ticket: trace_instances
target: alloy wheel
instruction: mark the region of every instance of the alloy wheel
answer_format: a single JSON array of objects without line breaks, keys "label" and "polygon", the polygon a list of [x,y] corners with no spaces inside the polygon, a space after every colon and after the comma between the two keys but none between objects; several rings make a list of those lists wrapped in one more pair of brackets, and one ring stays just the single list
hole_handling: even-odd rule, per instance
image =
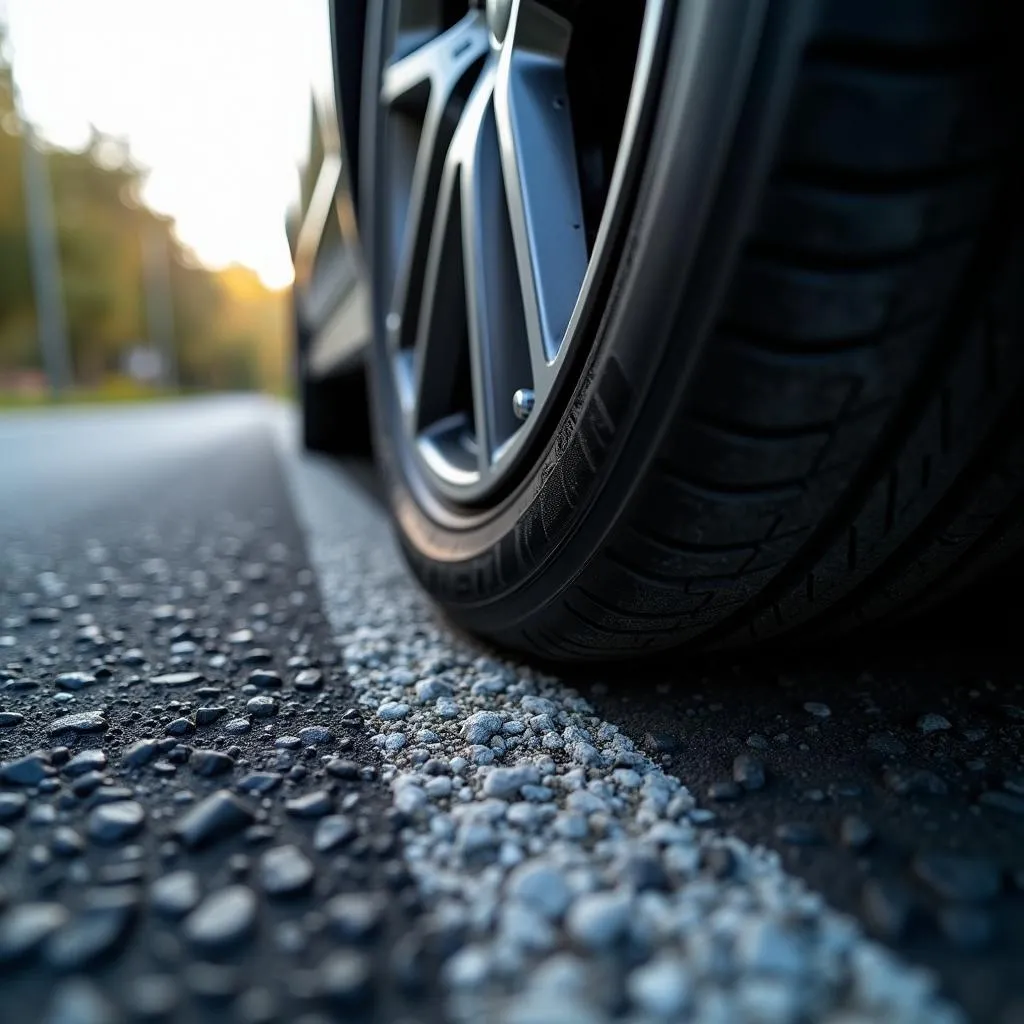
[{"label": "alloy wheel", "polygon": [[664,11],[660,0],[631,4],[608,0],[496,0],[470,5],[444,0],[402,0],[380,6],[383,63],[376,100],[374,258],[380,337],[399,408],[402,435],[432,490],[458,504],[480,504],[516,481],[532,441],[545,436],[576,380],[615,236],[638,161],[637,129],[651,104],[649,85]]}]

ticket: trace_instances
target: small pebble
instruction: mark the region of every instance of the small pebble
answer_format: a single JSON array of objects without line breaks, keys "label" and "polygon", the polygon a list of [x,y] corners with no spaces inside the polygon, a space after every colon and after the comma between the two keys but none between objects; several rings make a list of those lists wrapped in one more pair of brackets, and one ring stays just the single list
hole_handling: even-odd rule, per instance
[{"label": "small pebble", "polygon": [[204,681],[204,677],[198,673],[185,671],[163,674],[151,678],[151,682],[159,686],[174,687],[180,687],[194,685]]},{"label": "small pebble", "polygon": [[62,773],[71,777],[75,777],[91,771],[103,771],[107,765],[107,757],[103,749],[88,749],[80,752],[65,763],[61,768]]},{"label": "small pebble", "polygon": [[807,846],[817,845],[824,840],[820,830],[811,823],[794,821],[782,823],[775,828],[775,836],[782,842],[790,845]]},{"label": "small pebble", "polygon": [[319,820],[315,829],[313,841],[314,847],[318,852],[329,852],[345,844],[355,837],[357,830],[351,819],[341,815],[329,815]]},{"label": "small pebble", "polygon": [[804,710],[815,717],[823,719],[827,718],[831,716],[831,710],[828,705],[820,702],[805,702],[803,706]]},{"label": "small pebble", "polygon": [[309,746],[315,746],[327,744],[332,742],[334,737],[330,730],[323,726],[309,726],[299,730],[299,737],[303,744]]},{"label": "small pebble", "polygon": [[49,734],[54,735],[67,731],[83,734],[95,733],[105,731],[109,724],[102,711],[96,710],[66,715],[51,722],[48,727]]},{"label": "small pebble", "polygon": [[870,825],[862,818],[856,815],[848,815],[842,821],[840,829],[840,840],[843,846],[856,850],[860,850],[867,846],[874,837],[874,832]]},{"label": "small pebble", "polygon": [[574,900],[565,917],[566,932],[576,943],[594,950],[608,950],[619,942],[625,935],[629,925],[632,908],[632,898],[626,890],[614,890],[609,892],[588,893],[579,896]]},{"label": "small pebble", "polygon": [[319,669],[312,668],[308,668],[298,672],[294,679],[294,685],[296,689],[305,690],[317,690],[322,688],[323,684],[323,676]]},{"label": "small pebble", "polygon": [[347,950],[338,950],[328,954],[317,969],[318,991],[323,998],[337,1006],[344,1008],[361,1002],[368,996],[372,977],[372,970],[370,961],[363,953]]},{"label": "small pebble", "polygon": [[302,892],[312,884],[315,873],[314,865],[296,845],[290,844],[266,850],[260,857],[259,868],[260,885],[269,896],[276,897],[291,896]]},{"label": "small pebble", "polygon": [[211,749],[198,749],[191,752],[188,763],[190,768],[197,774],[204,777],[212,777],[229,772],[235,767],[235,759],[223,752]]},{"label": "small pebble", "polygon": [[56,678],[55,683],[58,688],[69,691],[76,691],[96,684],[97,680],[93,674],[84,672],[73,671],[59,674]]},{"label": "small pebble", "polygon": [[231,885],[208,896],[184,921],[183,933],[189,942],[204,951],[218,951],[234,946],[247,937],[255,927],[257,900],[251,889],[243,885]]},{"label": "small pebble", "polygon": [[343,941],[361,941],[376,930],[383,916],[385,904],[378,895],[359,893],[336,895],[325,905],[324,910],[331,928],[335,935]]},{"label": "small pebble", "polygon": [[744,790],[738,783],[732,780],[719,780],[712,783],[708,788],[708,799],[717,802],[730,802],[738,800],[742,797]]},{"label": "small pebble", "polygon": [[246,706],[246,711],[255,718],[267,718],[276,715],[278,706],[277,702],[274,698],[263,696],[256,696],[247,701]]},{"label": "small pebble", "polygon": [[119,1024],[122,1019],[116,1007],[93,981],[81,974],[56,982],[42,1024]]},{"label": "small pebble", "polygon": [[384,721],[395,721],[403,719],[410,713],[410,706],[404,703],[392,701],[384,702],[378,709],[377,717]]},{"label": "small pebble", "polygon": [[740,754],[733,761],[733,778],[735,782],[747,790],[756,791],[764,788],[766,781],[765,765],[762,761],[748,754]]},{"label": "small pebble", "polygon": [[234,835],[253,822],[255,818],[253,811],[229,791],[222,789],[212,794],[189,810],[174,826],[174,830],[188,849],[196,849]]},{"label": "small pebble", "polygon": [[49,936],[65,926],[69,918],[68,910],[59,904],[44,902],[25,902],[14,906],[0,917],[0,964],[12,963],[21,959],[39,947]]},{"label": "small pebble", "polygon": [[560,918],[567,908],[572,898],[572,894],[562,874],[553,867],[537,862],[529,862],[513,870],[508,879],[508,893],[512,898],[520,900],[540,913],[545,917],[552,920]]},{"label": "small pebble", "polygon": [[285,802],[285,809],[291,816],[302,818],[319,818],[328,814],[332,808],[331,796],[324,790],[318,790]]},{"label": "small pebble", "polygon": [[262,795],[272,792],[281,784],[283,777],[280,773],[272,772],[255,772],[247,775],[238,782],[238,788],[244,792],[253,794]]},{"label": "small pebble", "polygon": [[199,878],[194,872],[184,869],[168,873],[155,881],[150,888],[150,903],[154,910],[159,914],[172,919],[177,919],[183,917],[195,908],[201,897],[201,888]]},{"label": "small pebble", "polygon": [[145,810],[138,802],[130,800],[121,800],[114,802],[106,803],[94,808],[88,817],[87,830],[89,838],[102,845],[112,845],[138,834],[142,829],[145,819]]},{"label": "small pebble", "polygon": [[693,992],[693,977],[683,958],[667,952],[632,971],[627,982],[627,992],[634,1005],[641,1011],[659,1020],[676,1020],[685,1011]]},{"label": "small pebble", "polygon": [[0,792],[0,824],[16,820],[24,814],[28,800],[22,793],[12,792]]}]

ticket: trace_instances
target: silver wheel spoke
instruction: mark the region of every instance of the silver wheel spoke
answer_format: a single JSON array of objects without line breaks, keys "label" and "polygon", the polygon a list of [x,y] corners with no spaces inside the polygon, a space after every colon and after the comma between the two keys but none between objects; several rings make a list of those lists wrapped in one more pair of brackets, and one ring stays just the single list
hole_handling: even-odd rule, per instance
[{"label": "silver wheel spoke", "polygon": [[487,41],[484,29],[478,17],[469,15],[450,29],[430,39],[407,54],[391,62],[384,70],[380,97],[385,105],[425,103],[432,100],[436,104],[451,96],[458,82],[472,63],[487,51]]},{"label": "silver wheel spoke", "polygon": [[518,283],[510,223],[505,202],[493,102],[494,69],[488,68],[473,95],[453,147],[464,169],[461,181],[465,285],[468,310],[468,332],[476,426],[482,473],[488,471],[495,449],[512,436],[519,425],[514,413],[513,396],[518,389],[533,387],[533,375]]},{"label": "silver wheel spoke", "polygon": [[[480,18],[471,14],[450,29],[384,69],[381,102],[390,109],[394,130],[408,137],[410,130],[408,120],[421,110],[423,119],[414,158],[403,223],[389,225],[390,233],[395,236],[394,287],[388,306],[388,330],[394,344],[410,346],[415,334],[423,268],[445,155],[456,124],[451,110],[474,65],[489,51],[486,31]],[[391,183],[395,191],[402,191],[404,182]]]},{"label": "silver wheel spoke", "polygon": [[[442,178],[424,277],[424,299],[416,335],[415,362],[415,422],[420,431],[441,420],[451,427],[455,415],[471,416],[476,448],[477,472],[488,475],[495,450],[513,435],[520,422],[515,417],[512,396],[520,388],[532,388],[533,381],[507,211],[503,199],[502,176],[492,101],[495,69],[487,67],[469,99],[449,149]],[[460,393],[460,378],[468,371],[470,396]],[[471,396],[471,410],[458,409],[459,401]]]},{"label": "silver wheel spoke", "polygon": [[609,176],[616,163],[640,35],[651,0],[585,0],[372,0],[367,15],[377,12],[369,36],[380,49],[371,157],[369,239],[378,326],[376,353],[392,366],[394,407],[412,464],[444,500],[475,503],[492,494],[542,450],[536,442],[557,422],[582,352],[577,340],[589,337],[601,297],[594,284],[606,279],[608,259],[597,248],[600,230],[607,232],[606,199],[610,210]]},{"label": "silver wheel spoke", "polygon": [[518,0],[514,3],[507,35],[498,66],[495,93],[496,123],[517,267],[520,282],[536,390],[542,394],[549,378],[549,364],[556,356],[573,311],[586,270],[587,251],[564,64],[571,34],[570,23],[535,0]]}]

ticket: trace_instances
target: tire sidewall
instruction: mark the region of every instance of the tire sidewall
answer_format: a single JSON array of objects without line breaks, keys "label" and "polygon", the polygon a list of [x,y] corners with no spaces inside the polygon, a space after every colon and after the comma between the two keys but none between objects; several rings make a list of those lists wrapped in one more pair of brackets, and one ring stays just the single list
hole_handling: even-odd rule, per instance
[{"label": "tire sidewall", "polygon": [[[466,626],[493,633],[533,613],[566,586],[598,548],[634,494],[642,474],[685,391],[747,225],[756,209],[756,195],[767,161],[746,159],[742,183],[733,183],[724,225],[717,226],[708,246],[693,211],[707,211],[709,221],[721,192],[727,157],[734,156],[734,130],[755,87],[755,61],[763,51],[764,9],[751,3],[744,17],[723,18],[716,39],[732,66],[713,56],[688,53],[693,31],[685,4],[669,22],[653,84],[660,86],[660,101],[638,144],[647,147],[641,173],[633,183],[633,207],[621,233],[599,320],[582,326],[593,338],[577,381],[555,427],[519,486],[491,509],[459,512],[430,492],[404,442],[383,333],[380,295],[374,295],[374,337],[369,361],[376,447],[399,539],[410,566],[422,585]],[[363,181],[374,182],[375,111],[365,98],[380,72],[380,39],[369,24],[363,116]],[[698,110],[704,147],[693,146],[695,91],[718,89],[718,103]],[[363,217],[373,278],[373,189],[364,189]],[[775,90],[762,90],[762,102],[777,105],[789,97],[787,84],[775,73]],[[775,126],[763,122],[767,139],[747,139],[759,153],[774,141]],[[685,137],[678,127],[685,122],[691,130]],[[799,36],[786,20],[787,33]]]}]

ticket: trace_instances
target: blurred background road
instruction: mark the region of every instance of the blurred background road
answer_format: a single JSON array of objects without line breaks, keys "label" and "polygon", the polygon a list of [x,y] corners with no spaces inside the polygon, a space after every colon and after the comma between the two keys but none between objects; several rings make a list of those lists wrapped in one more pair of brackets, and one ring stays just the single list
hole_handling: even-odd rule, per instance
[{"label": "blurred background road", "polygon": [[13,412],[0,416],[0,449],[3,453],[3,494],[0,536],[9,540],[54,529],[63,530],[76,524],[87,531],[90,517],[101,517],[155,488],[177,491],[205,486],[204,456],[212,451],[250,444],[260,400],[241,396],[199,398],[177,403],[160,402],[117,409],[90,406]]},{"label": "blurred background road", "polygon": [[[403,999],[389,960],[414,918],[377,768],[330,640],[285,482],[274,434],[284,410],[262,398],[230,397],[122,407],[23,411],[0,415],[0,450],[4,451],[0,528],[0,1019],[107,1024],[129,1020],[221,1020],[229,1004],[234,1021],[290,1020],[321,1005],[402,1019]],[[352,927],[359,941],[338,944],[336,930]],[[429,1009],[430,987],[415,996]]]},{"label": "blurred background road", "polygon": [[299,168],[313,128],[308,70],[310,47],[323,39],[322,4],[226,1],[215,5],[156,1],[144,8],[122,0],[69,3],[58,0],[0,0],[0,407],[63,400],[140,400],[169,393],[238,390],[280,392],[290,387],[291,261],[285,233],[286,209],[311,183],[316,171]]}]

